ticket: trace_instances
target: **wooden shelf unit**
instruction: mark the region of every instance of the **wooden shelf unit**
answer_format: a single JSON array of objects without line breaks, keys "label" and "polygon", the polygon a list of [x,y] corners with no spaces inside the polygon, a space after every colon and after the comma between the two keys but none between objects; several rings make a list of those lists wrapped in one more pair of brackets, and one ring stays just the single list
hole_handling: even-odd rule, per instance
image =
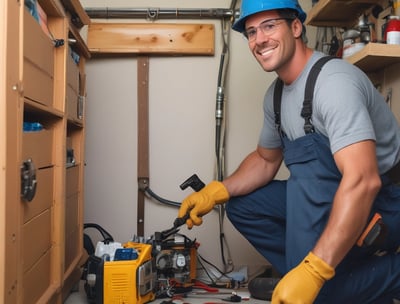
[{"label": "wooden shelf unit", "polygon": [[[71,15],[81,20],[80,26],[87,24],[89,19],[77,0],[73,0],[72,10],[59,0],[36,0],[45,14],[47,22],[41,24],[26,8],[23,1],[11,0],[2,2],[0,12],[0,44],[5,51],[0,56],[0,112],[5,114],[0,121],[2,133],[0,159],[1,168],[0,185],[4,190],[0,199],[0,216],[5,225],[0,231],[3,240],[0,247],[4,253],[0,259],[1,268],[5,270],[0,273],[0,303],[14,304],[53,303],[63,303],[71,289],[79,282],[81,273],[80,262],[83,251],[83,179],[85,119],[83,110],[85,97],[85,60],[90,54],[80,34],[80,28],[71,22]],[[74,151],[74,165],[67,164],[67,147]],[[72,49],[80,57],[79,62],[73,61],[70,54]],[[70,37],[74,37],[74,46],[67,45]],[[28,124],[34,126],[36,130],[26,130]]]},{"label": "wooden shelf unit", "polygon": [[346,60],[362,69],[363,71],[368,72],[374,72],[380,70],[397,63],[400,63],[400,45],[390,45],[378,43],[368,43],[363,49],[356,53],[351,56],[347,57]]},{"label": "wooden shelf unit", "polygon": [[[389,45],[382,43],[367,43],[365,47],[353,55],[346,58],[347,61],[357,66],[365,72],[366,72],[371,80],[384,96],[397,119],[400,123],[400,79],[398,71],[400,68],[400,45]],[[315,26],[326,27],[333,27],[350,28],[356,25],[360,16],[364,13],[371,13],[373,8],[378,4],[382,6],[383,10],[380,15],[385,16],[389,15],[392,11],[390,1],[384,0],[354,0],[350,1],[334,0],[319,0],[308,13],[306,24]],[[382,20],[377,20],[375,27],[380,28]]]},{"label": "wooden shelf unit", "polygon": [[361,14],[375,5],[380,1],[373,0],[354,0],[350,1],[346,0],[319,0],[312,8],[307,14],[306,24],[315,26],[344,27],[350,27],[357,23],[358,19]]}]

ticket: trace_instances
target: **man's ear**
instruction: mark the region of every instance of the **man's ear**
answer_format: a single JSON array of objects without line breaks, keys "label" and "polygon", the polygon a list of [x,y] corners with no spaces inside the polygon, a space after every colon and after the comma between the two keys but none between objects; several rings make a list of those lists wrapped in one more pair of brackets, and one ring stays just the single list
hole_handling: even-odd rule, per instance
[{"label": "man's ear", "polygon": [[296,18],[292,23],[292,31],[295,38],[300,38],[302,34],[303,28],[304,25],[302,24],[300,20]]}]

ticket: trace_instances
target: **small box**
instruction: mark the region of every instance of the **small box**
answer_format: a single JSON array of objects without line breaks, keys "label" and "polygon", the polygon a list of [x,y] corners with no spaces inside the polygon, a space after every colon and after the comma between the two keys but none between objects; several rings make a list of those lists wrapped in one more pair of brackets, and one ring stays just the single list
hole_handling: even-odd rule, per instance
[{"label": "small box", "polygon": [[23,135],[22,160],[32,159],[34,165],[36,169],[44,168],[45,167],[49,167],[53,165],[53,130],[41,130],[43,131],[31,132],[24,132]]},{"label": "small box", "polygon": [[66,95],[66,111],[68,119],[75,120],[81,119],[83,118],[78,116],[79,108],[79,95],[69,86],[67,86]]},{"label": "small box", "polygon": [[66,231],[65,244],[65,254],[64,267],[64,271],[67,271],[68,269],[77,257],[79,253],[80,247],[80,237],[79,239],[80,233],[81,233],[79,229],[76,229],[72,231]]},{"label": "small box", "polygon": [[54,174],[54,170],[51,166],[50,168],[48,168],[37,170],[36,175],[37,182],[35,195],[32,201],[28,202],[24,202],[24,224],[30,220],[35,216],[41,213],[45,210],[51,208],[53,200],[53,190]]},{"label": "small box", "polygon": [[81,115],[79,115],[79,105],[80,77],[79,66],[75,62],[69,53],[67,57],[67,77],[66,100],[66,110],[68,119],[77,120],[82,119]]},{"label": "small box", "polygon": [[67,85],[71,87],[72,90],[78,94],[79,92],[79,67],[72,57],[70,52],[69,50],[67,57]]},{"label": "small box", "polygon": [[37,263],[40,258],[51,248],[51,210],[47,210],[23,225],[23,245],[24,247],[22,260],[23,268],[24,272],[28,271],[33,265]]},{"label": "small box", "polygon": [[24,93],[26,97],[32,100],[45,105],[50,106],[54,105],[54,99],[53,95],[54,91],[54,45],[50,38],[45,34],[37,21],[31,16],[27,10],[24,10],[24,30],[23,39],[24,50],[23,79]]},{"label": "small box", "polygon": [[66,197],[68,198],[80,192],[79,186],[80,184],[80,180],[79,175],[80,165],[75,165],[77,166],[72,166],[67,168],[66,171]]},{"label": "small box", "polygon": [[23,297],[20,303],[29,304],[35,304],[39,303],[40,298],[51,284],[51,278],[50,280],[51,270],[51,254],[48,250],[33,267],[23,274],[23,280],[22,285],[24,288],[22,289]]},{"label": "small box", "polygon": [[66,197],[65,216],[65,228],[66,234],[79,228],[79,194],[77,193],[73,195],[72,195],[67,198]]}]

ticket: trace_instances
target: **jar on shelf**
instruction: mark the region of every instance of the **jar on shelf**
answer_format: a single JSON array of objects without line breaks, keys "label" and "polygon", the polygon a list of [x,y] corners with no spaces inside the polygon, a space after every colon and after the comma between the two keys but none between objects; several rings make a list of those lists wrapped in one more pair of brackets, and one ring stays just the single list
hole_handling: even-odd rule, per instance
[{"label": "jar on shelf", "polygon": [[385,31],[384,35],[386,43],[389,44],[395,44],[400,45],[400,17],[398,16],[389,16],[388,21],[385,27]]}]

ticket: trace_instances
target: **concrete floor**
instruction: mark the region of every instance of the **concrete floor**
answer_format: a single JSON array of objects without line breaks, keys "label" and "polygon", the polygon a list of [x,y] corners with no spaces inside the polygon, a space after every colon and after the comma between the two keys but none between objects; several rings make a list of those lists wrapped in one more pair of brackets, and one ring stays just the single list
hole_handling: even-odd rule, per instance
[{"label": "concrete floor", "polygon": [[[224,298],[228,298],[231,294],[232,290],[219,290],[225,294],[206,295],[198,295],[191,297],[187,297],[182,300],[174,300],[174,303],[179,304],[200,304],[209,303],[224,304],[231,303],[221,300]],[[72,292],[66,300],[64,304],[87,304],[88,302],[82,284],[81,284],[78,291]],[[243,302],[247,304],[267,304],[271,302],[267,301],[263,301],[250,298],[248,297],[250,296],[247,290],[243,289],[235,292],[243,298]],[[149,303],[155,304],[159,304],[164,301],[170,299],[157,299]]]},{"label": "concrete floor", "polygon": [[[223,295],[205,296],[200,298],[190,297],[185,298],[182,300],[174,300],[174,303],[179,304],[206,304],[204,303],[213,304],[226,304],[231,303],[221,300],[224,298],[229,297],[228,293]],[[81,281],[81,285],[78,291],[72,292],[66,300],[64,304],[88,304],[82,283],[84,281]],[[264,301],[251,298],[247,299],[249,296],[248,290],[240,290],[236,293],[242,297],[244,303],[249,304],[266,304],[271,303],[268,301]],[[168,299],[157,299],[148,303],[155,304],[159,304]],[[400,301],[394,299],[393,304],[400,304]],[[232,290],[219,290],[225,292],[232,292]]]}]

